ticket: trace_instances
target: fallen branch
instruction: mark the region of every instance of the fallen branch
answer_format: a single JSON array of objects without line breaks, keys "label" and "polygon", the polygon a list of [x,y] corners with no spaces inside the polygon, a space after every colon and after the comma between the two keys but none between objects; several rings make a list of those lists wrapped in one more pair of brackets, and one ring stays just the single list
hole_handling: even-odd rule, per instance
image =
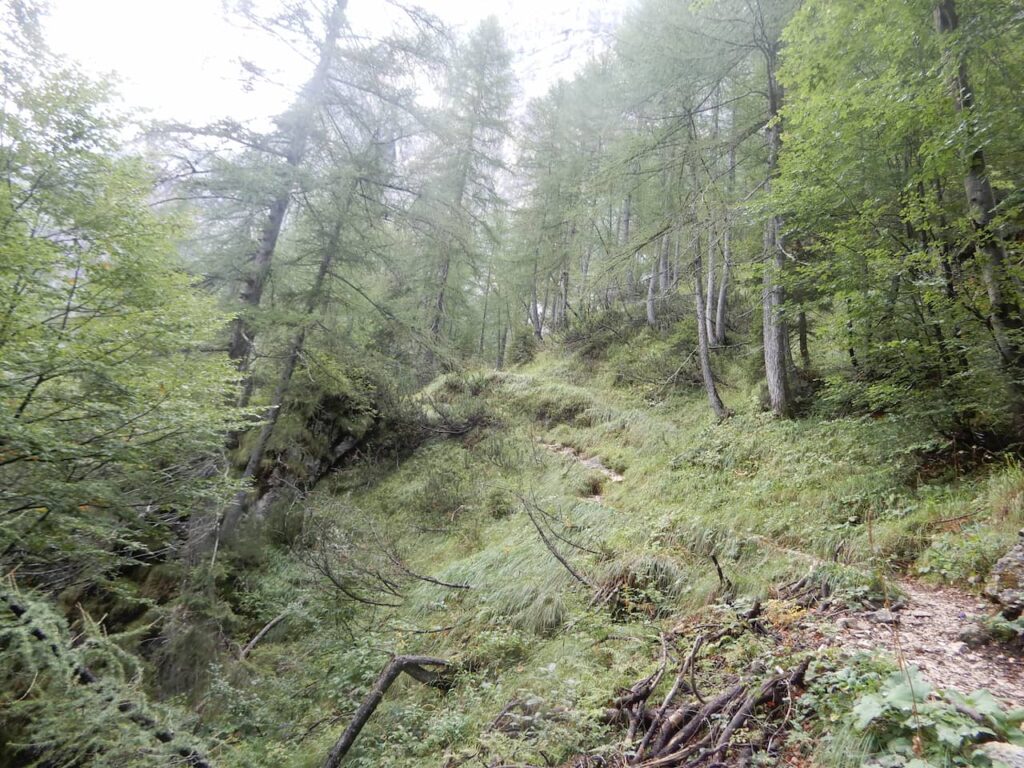
[{"label": "fallen branch", "polygon": [[523,508],[547,549],[564,568],[578,581],[593,590],[597,591],[597,586],[577,571],[559,551],[550,540],[537,520],[530,507],[530,503],[521,497]]},{"label": "fallen branch", "polygon": [[449,662],[442,659],[424,656],[402,656],[393,657],[382,671],[354,715],[352,721],[332,748],[322,768],[337,768],[354,743],[360,732],[379,704],[389,687],[403,672],[419,682],[446,690],[449,686],[439,673],[423,668],[428,666],[449,667]]},{"label": "fallen branch", "polygon": [[290,611],[290,609],[287,609],[272,619],[258,632],[240,652],[239,657],[240,660],[245,660],[249,654],[268,632],[283,620],[284,620]]}]

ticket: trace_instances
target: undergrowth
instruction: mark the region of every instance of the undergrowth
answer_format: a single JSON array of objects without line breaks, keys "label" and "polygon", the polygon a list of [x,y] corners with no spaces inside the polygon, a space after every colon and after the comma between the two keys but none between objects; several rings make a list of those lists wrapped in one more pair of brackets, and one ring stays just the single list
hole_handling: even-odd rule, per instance
[{"label": "undergrowth", "polygon": [[[773,420],[760,411],[756,388],[722,387],[735,416],[719,424],[713,420],[673,337],[666,337],[641,356],[611,330],[606,347],[574,342],[586,362],[531,348],[516,371],[449,374],[425,389],[419,400],[434,436],[405,460],[349,464],[317,488],[303,511],[307,530],[325,531],[265,559],[260,577],[233,598],[252,633],[291,604],[290,613],[244,662],[218,665],[203,707],[225,766],[318,766],[390,654],[419,653],[448,658],[456,671],[448,694],[403,678],[390,690],[346,760],[349,766],[464,765],[474,762],[557,765],[577,754],[611,752],[623,734],[604,717],[609,697],[649,671],[666,628],[714,614],[725,602],[768,600],[768,616],[783,628],[798,621],[804,609],[773,599],[779,586],[804,577],[839,604],[866,606],[891,591],[886,579],[896,571],[913,570],[969,588],[983,579],[996,554],[1011,544],[1024,516],[1024,472],[1014,463],[955,476],[924,470],[922,447],[934,439],[925,429],[897,415],[812,416],[792,421]],[[887,730],[899,725],[886,707],[861,728],[852,702],[885,694],[889,670],[868,661],[822,671],[802,707],[826,729],[798,729],[793,744],[811,753],[895,754]],[[698,668],[711,679],[729,675],[776,651],[769,642],[751,640],[730,646]],[[318,542],[329,551],[341,589],[307,556]],[[565,446],[625,477],[618,483],[551,446]],[[743,382],[742,361],[723,359],[727,381]],[[966,740],[949,753],[967,755]]]}]

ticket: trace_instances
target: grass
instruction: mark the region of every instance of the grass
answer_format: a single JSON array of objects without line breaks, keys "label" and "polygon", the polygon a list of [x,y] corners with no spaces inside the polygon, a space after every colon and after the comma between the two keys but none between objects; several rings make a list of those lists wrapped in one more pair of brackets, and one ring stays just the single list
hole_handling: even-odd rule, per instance
[{"label": "grass", "polygon": [[[636,380],[653,353],[659,378],[675,349],[668,340],[644,357],[623,343],[580,375],[578,362],[549,351],[515,372],[444,376],[425,390],[420,401],[439,425],[472,418],[477,426],[462,436],[435,439],[395,466],[354,465],[322,484],[308,501],[307,516],[341,530],[354,542],[384,537],[410,573],[472,588],[452,589],[392,570],[400,608],[352,605],[290,553],[271,555],[258,583],[242,585],[237,599],[256,629],[288,603],[301,607],[238,668],[218,668],[207,709],[226,730],[214,731],[225,766],[317,766],[390,653],[427,653],[451,659],[461,670],[448,696],[406,680],[390,691],[351,754],[351,766],[453,764],[472,755],[523,763],[554,762],[615,741],[598,716],[613,692],[650,671],[658,652],[660,630],[706,612],[723,596],[710,556],[715,554],[740,599],[770,596],[773,587],[815,570],[818,578],[841,590],[871,590],[887,572],[917,569],[968,587],[980,581],[994,554],[1011,545],[1024,518],[1024,470],[1012,463],[969,477],[926,480],[914,449],[930,437],[899,417],[774,420],[759,411],[755,386],[725,388],[724,395],[737,414],[721,424],[714,422],[702,394],[685,380],[672,387]],[[594,473],[540,443],[567,444],[626,476],[622,483],[603,482],[600,503],[585,498],[597,489]],[[600,606],[545,546],[523,506],[528,506],[564,559],[612,596]],[[528,726],[513,731],[493,725],[510,702],[526,702]],[[726,670],[772,648],[738,646]],[[746,382],[736,365],[725,379]]]}]

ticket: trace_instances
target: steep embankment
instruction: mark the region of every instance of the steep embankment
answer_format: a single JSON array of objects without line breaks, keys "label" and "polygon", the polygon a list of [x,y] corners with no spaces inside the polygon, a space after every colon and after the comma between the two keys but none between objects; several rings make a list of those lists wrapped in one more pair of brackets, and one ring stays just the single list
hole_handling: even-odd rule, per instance
[{"label": "steep embankment", "polygon": [[[731,391],[736,417],[715,425],[697,393],[616,386],[614,369],[550,357],[517,372],[445,377],[420,397],[438,436],[397,465],[357,461],[322,484],[306,505],[272,521],[284,541],[301,515],[307,535],[270,561],[262,577],[240,586],[239,611],[250,617],[253,634],[273,617],[286,613],[236,668],[220,670],[204,708],[210,722],[221,722],[225,764],[318,766],[391,655],[422,654],[450,661],[442,690],[402,677],[393,685],[345,760],[351,766],[614,764],[625,759],[642,765],[739,764],[756,751],[799,764],[805,754],[836,764],[860,764],[861,756],[887,751],[891,760],[958,760],[985,729],[1006,733],[1014,725],[977,698],[960,707],[983,718],[978,724],[945,699],[923,700],[923,685],[906,701],[888,676],[902,661],[886,652],[892,623],[876,623],[858,611],[898,609],[901,589],[912,593],[901,660],[924,660],[913,626],[925,602],[945,615],[948,606],[890,577],[920,568],[960,583],[977,582],[1022,522],[1022,473],[1014,467],[972,479],[926,481],[924,435],[894,417],[775,421],[759,412],[753,392]],[[1020,701],[1016,678],[990,669],[976,677],[1004,699]],[[905,726],[904,706],[931,713],[926,725]],[[931,682],[971,687],[969,675],[948,681],[942,673]],[[865,645],[872,654],[849,657]]]}]

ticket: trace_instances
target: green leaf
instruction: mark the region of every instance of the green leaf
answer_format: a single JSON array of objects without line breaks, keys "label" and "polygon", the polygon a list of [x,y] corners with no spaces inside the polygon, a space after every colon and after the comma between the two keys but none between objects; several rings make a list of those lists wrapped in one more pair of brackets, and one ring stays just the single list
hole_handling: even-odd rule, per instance
[{"label": "green leaf", "polygon": [[855,721],[854,726],[856,730],[861,731],[865,730],[870,724],[884,712],[885,705],[881,698],[873,694],[869,694],[862,697],[853,708],[853,713],[855,717]]}]

